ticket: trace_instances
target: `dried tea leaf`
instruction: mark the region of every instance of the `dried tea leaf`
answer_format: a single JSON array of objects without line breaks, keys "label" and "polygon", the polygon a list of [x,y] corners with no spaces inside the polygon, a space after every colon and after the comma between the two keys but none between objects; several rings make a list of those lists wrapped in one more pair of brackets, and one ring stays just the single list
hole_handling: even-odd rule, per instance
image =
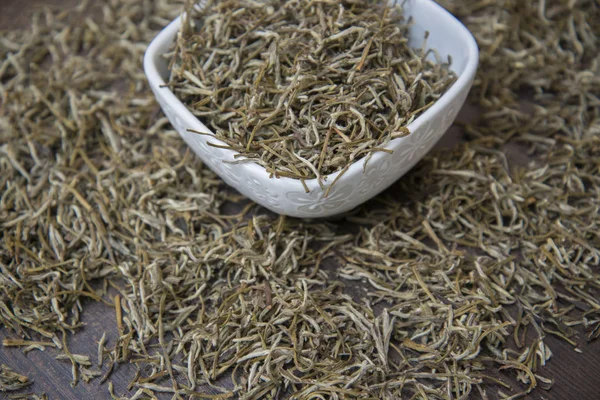
[{"label": "dried tea leaf", "polygon": [[[600,193],[599,64],[600,11],[596,1],[539,1],[443,1],[471,28],[483,52],[472,102],[483,110],[479,118],[464,126],[468,141],[452,149],[432,152],[388,192],[335,221],[306,221],[276,216],[242,199],[195,159],[161,113],[146,83],[141,62],[146,43],[185,8],[181,1],[113,0],[90,8],[80,7],[71,13],[47,11],[34,15],[30,29],[5,33],[0,40],[0,227],[0,322],[10,336],[2,345],[57,352],[57,362],[70,362],[74,379],[109,381],[123,363],[138,366],[127,393],[115,394],[110,381],[107,389],[114,398],[153,398],[154,393],[203,398],[465,398],[472,394],[515,397],[552,386],[542,367],[553,358],[546,338],[550,334],[585,350],[578,336],[597,341],[600,316]],[[66,338],[84,328],[81,317],[90,302],[105,303],[106,334],[90,347],[90,354],[73,354]],[[322,136],[322,147],[311,156],[313,165],[331,169],[335,164],[328,151],[351,140],[351,131],[336,128]],[[368,72],[375,40],[360,46],[355,67]],[[17,388],[30,381],[2,366],[6,386]],[[100,376],[90,357],[107,364]],[[348,41],[358,30],[335,40]],[[331,3],[311,3],[313,7],[329,7]]]},{"label": "dried tea leaf", "polygon": [[215,132],[224,145],[247,159],[254,160],[276,176],[288,176],[300,179],[323,179],[329,174],[345,169],[353,162],[385,148],[390,139],[406,135],[406,126],[440,97],[457,79],[446,63],[430,61],[428,48],[413,49],[408,46],[408,22],[400,6],[377,1],[367,2],[346,1],[320,2],[301,0],[255,2],[244,0],[226,2],[206,1],[199,5],[190,3],[173,51],[169,56],[171,68],[170,86],[191,111]]}]

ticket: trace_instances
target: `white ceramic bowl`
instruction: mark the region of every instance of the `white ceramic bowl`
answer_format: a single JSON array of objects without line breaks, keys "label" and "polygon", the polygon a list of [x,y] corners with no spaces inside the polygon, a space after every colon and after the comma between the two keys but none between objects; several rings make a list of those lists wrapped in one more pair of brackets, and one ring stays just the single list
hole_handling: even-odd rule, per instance
[{"label": "white ceramic bowl", "polygon": [[[311,192],[306,193],[300,181],[290,178],[271,178],[263,167],[254,163],[230,164],[222,161],[234,159],[234,151],[207,146],[207,141],[218,142],[214,137],[187,132],[190,129],[213,134],[211,130],[198,120],[173,93],[169,88],[163,86],[169,75],[167,64],[162,55],[168,52],[181,25],[181,18],[174,20],[150,43],[144,58],[144,68],[151,87],[166,116],[185,141],[202,160],[228,184],[252,200],[277,213],[297,217],[311,218],[332,216],[350,210],[381,192],[406,173],[429,151],[451,125],[462,106],[472,85],[478,62],[478,48],[472,35],[459,21],[432,0],[406,0],[404,4],[405,16],[413,16],[414,22],[411,29],[409,45],[420,48],[426,31],[430,32],[426,47],[436,49],[444,60],[450,54],[452,58],[452,69],[459,77],[451,88],[431,107],[409,125],[410,135],[390,141],[387,148],[393,150],[392,154],[378,152],[374,154],[363,173],[363,160],[356,161],[339,180],[326,197],[316,179],[305,181]],[[328,175],[326,183],[332,183],[338,173]]]}]

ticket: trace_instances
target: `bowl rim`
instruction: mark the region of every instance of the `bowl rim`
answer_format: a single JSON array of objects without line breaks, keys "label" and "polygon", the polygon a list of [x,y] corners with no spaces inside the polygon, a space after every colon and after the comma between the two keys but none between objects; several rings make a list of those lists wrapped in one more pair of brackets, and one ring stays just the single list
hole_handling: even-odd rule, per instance
[{"label": "bowl rim", "polygon": [[[470,31],[452,14],[433,0],[412,0],[429,9],[428,12],[435,13],[444,18],[449,30],[456,31],[466,49],[466,63],[456,82],[430,107],[406,126],[411,133],[416,131],[434,116],[446,108],[458,97],[465,87],[470,86],[477,70],[479,59],[479,50],[475,39]],[[220,141],[213,131],[209,128],[193,114],[173,92],[170,88],[166,87],[166,83],[159,72],[156,63],[160,48],[172,43],[179,30],[183,16],[181,14],[165,27],[150,43],[145,52],[143,62],[144,71],[150,85],[163,90],[162,94],[167,103],[176,109],[177,113],[181,114],[184,119],[192,119],[216,140]],[[334,182],[340,173],[344,173],[345,177],[355,175],[363,169],[364,157],[352,162],[349,167],[321,177],[323,182]],[[270,174],[265,167],[251,160],[251,162],[240,164],[250,174]],[[311,191],[315,188],[322,188],[318,178],[304,179],[304,183]],[[387,143],[386,148],[397,148],[409,135],[391,140]],[[374,152],[371,157],[369,162],[372,166],[382,159],[388,153],[380,152]],[[300,184],[300,179],[280,176],[276,181]],[[219,149],[228,159],[233,159],[236,151],[228,149]],[[330,185],[326,184],[325,189]]]}]

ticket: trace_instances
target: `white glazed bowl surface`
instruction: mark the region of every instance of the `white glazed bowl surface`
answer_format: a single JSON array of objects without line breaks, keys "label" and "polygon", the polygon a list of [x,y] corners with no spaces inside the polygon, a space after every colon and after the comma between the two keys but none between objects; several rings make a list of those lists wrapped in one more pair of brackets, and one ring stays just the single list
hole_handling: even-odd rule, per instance
[{"label": "white glazed bowl surface", "polygon": [[[414,47],[421,47],[425,32],[430,32],[426,47],[435,49],[444,60],[449,54],[452,58],[451,68],[459,77],[451,88],[430,108],[408,125],[410,135],[390,141],[387,147],[393,154],[378,152],[373,155],[363,173],[363,160],[356,161],[336,183],[326,198],[316,179],[305,181],[311,192],[307,193],[299,180],[288,178],[271,178],[263,167],[255,163],[230,164],[222,161],[234,161],[234,151],[207,146],[207,142],[219,143],[216,138],[189,132],[188,129],[212,134],[214,133],[195,117],[168,87],[162,87],[169,76],[168,65],[162,54],[168,53],[181,24],[181,18],[174,19],[150,44],[144,56],[144,69],[153,92],[162,109],[174,127],[201,160],[228,184],[252,200],[277,213],[296,217],[311,218],[332,216],[352,209],[381,192],[411,169],[439,140],[454,121],[463,104],[472,85],[478,62],[478,48],[472,35],[459,21],[432,0],[407,0],[404,4],[405,16],[412,16],[415,23],[411,26],[409,44]],[[325,188],[334,180],[339,172],[328,176]]]}]

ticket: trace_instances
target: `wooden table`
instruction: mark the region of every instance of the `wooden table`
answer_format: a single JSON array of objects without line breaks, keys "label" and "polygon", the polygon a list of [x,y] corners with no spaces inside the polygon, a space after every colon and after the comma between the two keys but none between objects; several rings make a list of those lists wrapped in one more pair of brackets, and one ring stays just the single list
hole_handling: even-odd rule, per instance
[{"label": "wooden table", "polygon": [[[578,341],[582,353],[576,352],[570,344],[553,337],[547,338],[547,343],[554,354],[548,364],[539,371],[542,375],[554,379],[555,383],[550,391],[537,390],[528,398],[535,399],[547,399],[600,400],[600,340],[587,344],[582,333]],[[79,382],[76,387],[71,387],[71,366],[69,362],[55,359],[56,352],[50,349],[43,351],[34,350],[25,355],[21,350],[0,347],[0,363],[6,364],[17,372],[28,376],[34,383],[19,393],[46,393],[51,400],[70,399],[111,399],[106,384],[99,384],[99,378],[87,383]],[[85,326],[80,332],[69,339],[69,347],[72,352],[90,355],[94,360],[100,336],[106,331],[108,341],[114,343],[117,333],[113,309],[100,303],[88,302],[82,318]],[[15,29],[28,27],[32,11],[43,6],[50,5],[68,8],[77,4],[78,0],[0,0],[0,29]],[[134,366],[126,365],[119,367],[111,376],[116,395],[124,395],[128,393],[127,387],[134,374]],[[462,132],[454,126],[447,133],[437,146],[452,147],[462,140]],[[507,159],[514,164],[525,164],[527,155],[523,149],[515,148],[506,148]],[[468,120],[477,115],[475,110],[467,108],[460,114],[459,119]],[[12,335],[0,326],[0,340]],[[488,392],[491,400],[495,397]],[[0,393],[0,398],[4,398],[5,394]]]}]

